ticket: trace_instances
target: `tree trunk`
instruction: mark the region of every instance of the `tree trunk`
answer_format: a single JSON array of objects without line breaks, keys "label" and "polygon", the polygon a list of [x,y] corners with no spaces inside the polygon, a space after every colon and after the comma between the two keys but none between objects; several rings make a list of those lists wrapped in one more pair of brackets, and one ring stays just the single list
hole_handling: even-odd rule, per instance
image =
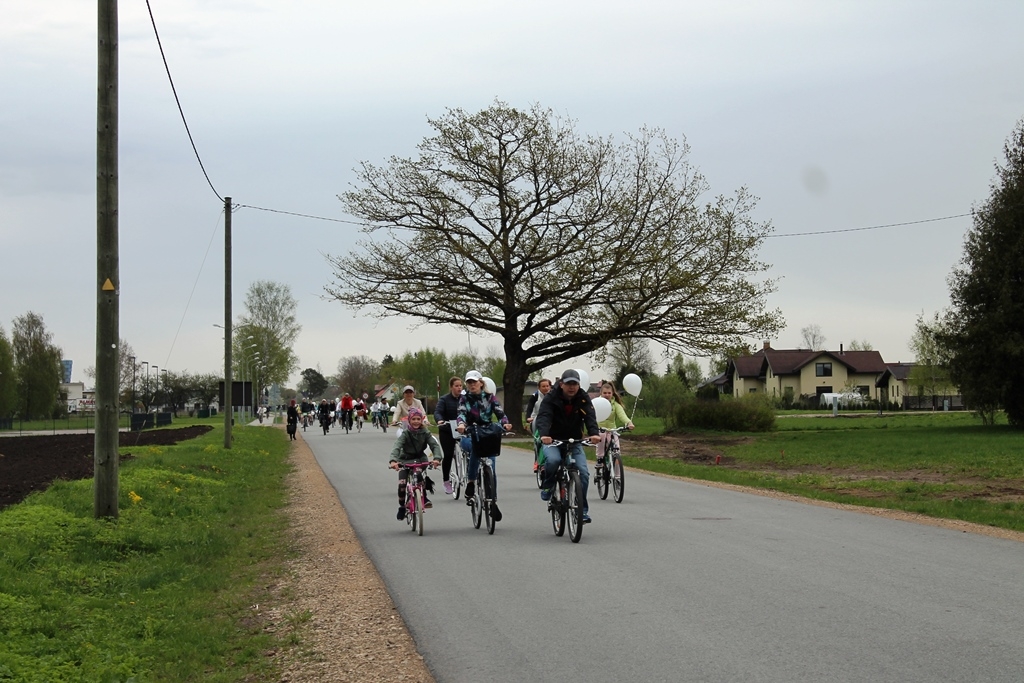
[{"label": "tree trunk", "polygon": [[523,394],[528,374],[525,357],[521,345],[516,345],[512,342],[505,342],[506,367],[503,379],[504,397],[504,403],[503,408],[515,431],[520,432],[524,431],[523,422]]}]

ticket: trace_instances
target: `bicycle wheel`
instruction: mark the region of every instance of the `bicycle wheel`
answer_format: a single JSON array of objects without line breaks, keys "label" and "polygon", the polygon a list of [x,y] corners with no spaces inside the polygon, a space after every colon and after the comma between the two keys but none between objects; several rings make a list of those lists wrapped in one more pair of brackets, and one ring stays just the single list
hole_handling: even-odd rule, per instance
[{"label": "bicycle wheel", "polygon": [[595,467],[595,482],[597,486],[599,495],[602,500],[606,500],[609,490],[609,482],[608,469],[606,464],[598,463]]},{"label": "bicycle wheel", "polygon": [[483,468],[483,481],[488,482],[487,487],[484,493],[483,505],[487,531],[489,535],[493,535],[496,521],[491,513],[490,503],[494,499],[495,483],[494,473],[485,460],[481,465]]},{"label": "bicycle wheel", "polygon": [[621,503],[624,495],[624,469],[619,453],[614,453],[612,463],[612,483],[614,491],[614,499],[616,503]]},{"label": "bicycle wheel", "polygon": [[568,517],[568,525],[570,536],[570,540],[574,543],[578,543],[581,537],[583,528],[583,516],[582,485],[578,471],[571,471],[567,489]]},{"label": "bicycle wheel", "polygon": [[560,471],[558,474],[559,478],[552,490],[552,495],[549,504],[549,509],[551,513],[552,524],[555,535],[560,537],[564,534],[566,525],[565,492],[565,485],[563,476]]},{"label": "bicycle wheel", "polygon": [[481,481],[478,472],[478,476],[476,481],[474,494],[471,499],[471,511],[474,527],[479,530],[483,519],[483,495]]},{"label": "bicycle wheel", "polygon": [[414,498],[415,512],[412,525],[414,530],[419,536],[423,535],[424,528],[423,523],[424,510],[423,489],[417,486]]},{"label": "bicycle wheel", "polygon": [[452,494],[454,500],[459,500],[461,494],[464,481],[466,464],[464,455],[459,445],[456,446],[452,464],[453,472],[451,472]]}]

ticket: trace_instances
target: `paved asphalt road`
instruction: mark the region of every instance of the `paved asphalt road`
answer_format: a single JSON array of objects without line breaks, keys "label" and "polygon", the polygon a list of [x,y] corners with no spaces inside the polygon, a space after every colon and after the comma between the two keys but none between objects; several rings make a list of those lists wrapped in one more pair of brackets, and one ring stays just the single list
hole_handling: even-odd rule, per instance
[{"label": "paved asphalt road", "polygon": [[424,537],[415,537],[404,522],[397,522],[397,475],[386,467],[394,431],[332,432],[326,436],[310,427],[304,436],[336,490],[360,539],[379,570],[438,682],[538,681],[731,681],[869,681],[873,682],[1024,681],[1024,544],[844,511],[712,488],[628,471],[624,503],[599,500],[592,485],[591,517],[579,545],[554,536],[531,473],[531,455],[508,447],[498,460],[499,498],[504,517],[493,537],[472,528],[468,507],[442,494],[439,475],[434,508],[426,512]]}]

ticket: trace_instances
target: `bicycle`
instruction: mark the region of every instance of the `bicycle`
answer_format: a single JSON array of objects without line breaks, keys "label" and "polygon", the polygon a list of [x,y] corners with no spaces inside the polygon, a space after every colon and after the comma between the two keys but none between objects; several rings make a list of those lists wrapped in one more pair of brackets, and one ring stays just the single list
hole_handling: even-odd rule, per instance
[{"label": "bicycle", "polygon": [[[570,457],[567,449],[563,449],[561,461],[555,471],[555,482],[548,505],[554,533],[559,537],[563,536],[568,526],[570,540],[574,543],[578,543],[582,535],[585,502],[582,497],[582,481],[574,458]],[[552,440],[551,445],[560,447],[577,443],[592,445],[587,439],[581,440],[570,439],[565,441]]]},{"label": "bicycle", "polygon": [[357,430],[360,434],[365,418],[365,412],[360,410],[357,414],[355,424]]},{"label": "bicycle", "polygon": [[[496,478],[492,464],[493,460],[500,451],[500,440],[494,452],[479,456],[479,465],[475,479],[473,496],[466,501],[470,507],[472,521],[475,528],[479,529],[482,523],[486,521],[486,528],[489,535],[494,533],[497,518],[494,513],[496,506]],[[467,426],[466,432],[462,438],[468,438],[479,446],[488,442],[477,438],[476,433],[477,425]],[[468,473],[468,465],[469,455],[463,452],[466,456],[466,467]],[[501,437],[508,436],[511,432],[503,431]],[[461,450],[461,438],[459,445]]]},{"label": "bicycle", "polygon": [[352,410],[348,409],[344,409],[339,411],[340,414],[339,421],[345,429],[346,434],[350,433],[353,425],[352,422]]},{"label": "bicycle", "polygon": [[421,462],[399,463],[399,468],[408,470],[410,474],[407,479],[406,488],[406,500],[405,504],[407,512],[405,517],[407,524],[411,526],[411,530],[419,536],[423,535],[424,529],[423,516],[426,508],[425,503],[426,498],[424,469],[433,467],[431,460]]},{"label": "bicycle", "polygon": [[602,462],[599,458],[595,467],[594,479],[601,499],[606,500],[610,489],[614,491],[614,499],[616,503],[621,503],[624,493],[624,469],[621,459],[621,452],[619,442],[619,434],[627,430],[626,426],[609,429],[602,428],[601,432],[612,434]]},{"label": "bicycle", "polygon": [[453,500],[459,500],[463,487],[469,482],[467,477],[469,454],[462,448],[461,441],[462,435],[458,433],[456,429],[457,423],[454,421],[438,422],[438,429],[446,427],[450,428],[453,435],[455,449],[452,462],[452,466],[449,476],[449,480],[452,486],[452,492]]},{"label": "bicycle", "polygon": [[479,529],[482,522],[486,519],[486,528],[489,535],[493,535],[496,521],[492,512],[492,506],[495,501],[496,480],[490,463],[491,457],[482,457],[480,461],[470,508],[474,528]]}]

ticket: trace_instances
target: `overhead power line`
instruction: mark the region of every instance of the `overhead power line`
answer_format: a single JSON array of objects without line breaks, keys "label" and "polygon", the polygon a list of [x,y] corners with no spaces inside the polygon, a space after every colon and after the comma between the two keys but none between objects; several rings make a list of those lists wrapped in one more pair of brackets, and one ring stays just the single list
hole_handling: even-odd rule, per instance
[{"label": "overhead power line", "polygon": [[973,215],[970,213],[966,213],[955,215],[921,220],[864,227],[797,233],[775,234],[766,236],[767,238],[788,237],[796,237],[864,231],[912,225],[955,219]]},{"label": "overhead power line", "polygon": [[167,76],[184,126],[194,153],[202,171],[211,189],[222,203],[224,201],[214,186],[205,168],[196,146],[188,125],[180,100],[177,93],[157,28],[154,16],[151,8],[150,1],[146,0],[147,7]]},{"label": "overhead power line", "polygon": [[243,204],[235,204],[238,209],[247,208],[269,212],[306,218],[334,222],[363,226],[369,226],[369,223],[333,218],[324,217],[315,215],[286,211]]}]

